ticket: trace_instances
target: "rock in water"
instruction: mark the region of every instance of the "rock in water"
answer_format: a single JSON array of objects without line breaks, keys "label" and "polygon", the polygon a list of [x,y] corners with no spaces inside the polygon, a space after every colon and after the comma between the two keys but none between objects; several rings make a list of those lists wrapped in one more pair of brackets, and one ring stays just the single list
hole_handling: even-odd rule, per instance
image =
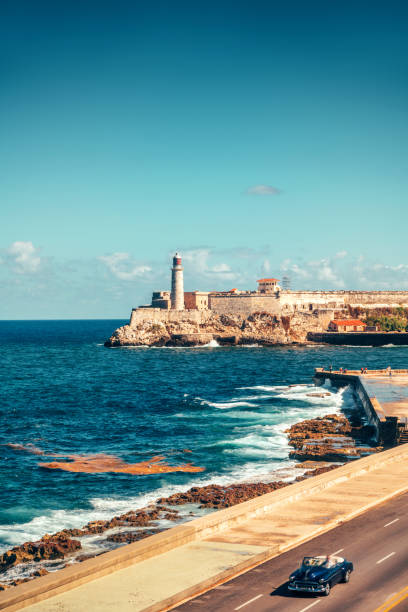
[{"label": "rock in water", "polygon": [[21,563],[46,560],[59,559],[64,558],[67,554],[72,553],[81,548],[81,543],[77,540],[73,540],[64,534],[58,537],[46,535],[39,541],[31,542],[27,542],[8,551],[0,555],[0,571],[4,571],[11,567]]}]

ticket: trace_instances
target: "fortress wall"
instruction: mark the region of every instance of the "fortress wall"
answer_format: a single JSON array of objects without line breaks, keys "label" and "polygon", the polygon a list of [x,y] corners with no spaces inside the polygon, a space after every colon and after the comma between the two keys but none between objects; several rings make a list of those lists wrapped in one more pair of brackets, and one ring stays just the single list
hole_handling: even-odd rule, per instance
[{"label": "fortress wall", "polygon": [[267,312],[278,315],[281,313],[281,307],[280,300],[276,298],[274,294],[270,295],[253,295],[209,296],[209,307],[211,311],[217,314],[234,314],[246,317],[255,312]]},{"label": "fortress wall", "polygon": [[168,310],[156,308],[138,308],[132,310],[129,324],[131,328],[143,323],[163,323],[172,322],[176,323],[181,322],[192,322],[198,324],[205,323],[211,316],[211,311],[187,310],[178,311],[174,310]]},{"label": "fortress wall", "polygon": [[395,291],[359,292],[346,292],[345,299],[347,304],[354,305],[361,305],[368,306],[372,308],[379,307],[389,307],[408,306],[408,291]]},{"label": "fortress wall", "polygon": [[379,308],[403,306],[408,308],[408,291],[310,291],[281,291],[278,298],[273,294],[258,294],[254,293],[241,295],[209,295],[209,310],[202,310],[192,309],[181,311],[153,308],[138,308],[132,310],[130,322],[131,328],[142,322],[158,323],[163,322],[192,322],[197,324],[206,323],[211,317],[211,313],[230,315],[239,315],[246,317],[255,312],[267,312],[278,315],[296,311],[305,312],[311,312],[322,309],[331,310],[330,316],[334,315],[334,311],[344,309],[347,305],[365,308]]},{"label": "fortress wall", "polygon": [[279,299],[282,309],[311,311],[322,308],[322,307],[334,309],[343,309],[345,306],[345,298],[344,294],[335,292],[314,292],[281,292]]},{"label": "fortress wall", "polygon": [[306,291],[281,291],[280,296],[281,303],[290,305],[307,303],[314,304],[328,304],[332,303],[337,307],[344,304],[356,305],[360,304],[374,306],[389,306],[408,305],[408,291]]},{"label": "fortress wall", "polygon": [[379,308],[404,306],[408,307],[408,292],[398,291],[374,291],[370,292],[350,291],[330,291],[326,292],[320,291],[281,291],[278,298],[274,294],[268,295],[253,294],[247,295],[209,296],[209,307],[215,314],[236,314],[246,317],[255,312],[268,312],[278,315],[296,311],[312,312],[317,309],[341,310],[349,306],[360,306],[364,308]]}]

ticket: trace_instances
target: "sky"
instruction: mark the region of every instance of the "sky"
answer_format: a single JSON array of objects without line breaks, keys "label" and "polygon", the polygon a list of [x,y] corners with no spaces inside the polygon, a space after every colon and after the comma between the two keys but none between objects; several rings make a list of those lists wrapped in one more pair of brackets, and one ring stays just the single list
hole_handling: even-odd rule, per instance
[{"label": "sky", "polygon": [[405,1],[293,0],[202,1],[74,0],[1,0],[0,9],[0,319],[64,318],[127,318],[132,307],[149,302],[153,290],[169,290],[171,257],[177,249],[183,256],[186,290],[255,289],[259,276],[289,277],[292,289],[408,289],[407,208],[408,178],[408,5]]}]

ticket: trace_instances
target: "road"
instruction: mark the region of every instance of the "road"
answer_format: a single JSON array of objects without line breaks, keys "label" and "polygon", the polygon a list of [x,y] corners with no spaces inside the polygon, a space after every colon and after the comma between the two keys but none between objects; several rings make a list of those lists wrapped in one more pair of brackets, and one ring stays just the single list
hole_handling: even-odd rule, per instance
[{"label": "road", "polygon": [[[354,612],[408,612],[408,493],[405,493],[320,536],[257,567],[177,607],[179,612],[228,612],[272,612],[337,612],[341,611]],[[353,562],[354,568],[349,584],[336,584],[328,597],[307,594],[289,593],[286,588],[288,575],[298,566],[304,555],[338,554]]]}]

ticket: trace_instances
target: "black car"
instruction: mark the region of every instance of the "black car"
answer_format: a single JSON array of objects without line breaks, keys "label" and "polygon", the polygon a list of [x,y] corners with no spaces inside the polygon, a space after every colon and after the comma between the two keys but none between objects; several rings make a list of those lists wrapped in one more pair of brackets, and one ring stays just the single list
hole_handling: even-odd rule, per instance
[{"label": "black car", "polygon": [[335,556],[316,556],[314,557],[304,557],[300,568],[290,575],[288,587],[289,591],[322,593],[320,594],[329,595],[332,586],[339,582],[348,582],[354,565],[341,557]]}]

